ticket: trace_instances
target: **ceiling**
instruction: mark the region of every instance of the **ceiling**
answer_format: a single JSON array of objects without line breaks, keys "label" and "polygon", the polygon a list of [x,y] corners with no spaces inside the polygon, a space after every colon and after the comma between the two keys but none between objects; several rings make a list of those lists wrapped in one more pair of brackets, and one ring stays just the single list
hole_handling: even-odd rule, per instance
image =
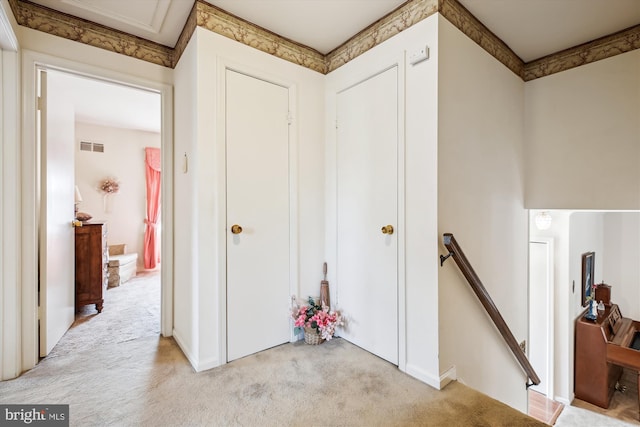
[{"label": "ceiling", "polygon": [[[527,62],[613,33],[640,24],[640,0],[457,0],[464,6],[522,59]],[[407,0],[205,0],[210,4],[282,36],[326,54],[371,24],[403,4]],[[30,0],[38,4],[132,34],[171,47],[175,45],[195,0]],[[159,115],[155,128],[159,131]],[[133,107],[139,113],[141,108]]]},{"label": "ceiling", "polygon": [[49,84],[55,84],[65,95],[65,100],[70,102],[74,107],[76,121],[104,126],[132,129],[159,133],[161,125],[161,97],[158,93],[99,80],[84,77],[64,72],[49,70],[49,75],[55,75],[49,78]]}]

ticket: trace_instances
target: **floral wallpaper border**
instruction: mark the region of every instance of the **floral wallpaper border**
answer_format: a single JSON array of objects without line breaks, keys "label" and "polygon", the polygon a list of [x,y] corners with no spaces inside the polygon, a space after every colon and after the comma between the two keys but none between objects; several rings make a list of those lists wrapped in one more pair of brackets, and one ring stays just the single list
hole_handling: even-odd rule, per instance
[{"label": "floral wallpaper border", "polygon": [[438,12],[439,9],[438,0],[409,0],[404,4],[351,38],[340,46],[326,55],[327,73],[336,69],[369,50],[410,27],[432,15]]},{"label": "floral wallpaper border", "polygon": [[521,77],[523,76],[524,63],[503,41],[496,36],[483,24],[456,0],[440,0],[440,12],[445,18],[477,44],[508,68],[517,75]]},{"label": "floral wallpaper border", "polygon": [[439,12],[450,22],[509,69],[525,81],[536,79],[640,48],[640,25],[620,32],[525,64],[510,48],[489,30],[456,0],[410,0],[356,35],[327,55],[287,39],[226,12],[202,0],[196,0],[182,33],[174,49],[85,20],[75,17],[23,0],[9,0],[12,11],[19,25],[170,68],[174,68],[195,30],[198,26],[280,58],[324,74],[336,69],[381,43],[428,17]]},{"label": "floral wallpaper border", "polygon": [[315,50],[282,37],[258,26],[250,23],[226,12],[201,0],[197,0],[197,26],[201,27],[280,58],[326,75],[325,56]]},{"label": "floral wallpaper border", "polygon": [[528,81],[571,69],[576,67],[611,57],[640,48],[640,25],[638,25],[619,32],[539,59],[526,64],[523,75],[523,80]]},{"label": "floral wallpaper border", "polygon": [[22,0],[9,0],[12,11],[19,25],[78,42],[167,67],[173,67],[173,49],[132,35],[109,28],[101,25]]}]

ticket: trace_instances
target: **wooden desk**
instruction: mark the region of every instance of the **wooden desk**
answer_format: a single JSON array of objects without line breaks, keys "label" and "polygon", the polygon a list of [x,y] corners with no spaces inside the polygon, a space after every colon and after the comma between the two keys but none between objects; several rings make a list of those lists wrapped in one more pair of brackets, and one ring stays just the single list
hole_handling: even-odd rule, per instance
[{"label": "wooden desk", "polygon": [[[638,372],[638,383],[640,387],[640,351],[631,348],[636,332],[640,330],[640,322],[622,317],[617,305],[613,304],[593,322],[583,317],[587,311],[583,312],[576,321],[575,350],[575,397],[606,409],[609,405],[617,382],[620,378],[623,367]],[[639,397],[639,420],[640,418],[640,395]]]}]

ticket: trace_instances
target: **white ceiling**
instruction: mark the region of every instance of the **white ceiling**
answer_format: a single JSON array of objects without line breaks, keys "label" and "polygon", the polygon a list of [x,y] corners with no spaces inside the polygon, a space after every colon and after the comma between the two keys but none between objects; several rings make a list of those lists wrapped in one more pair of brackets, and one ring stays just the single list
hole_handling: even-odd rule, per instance
[{"label": "white ceiling", "polygon": [[161,118],[161,94],[136,88],[88,78],[63,72],[49,71],[48,74],[53,76],[49,78],[49,84],[54,84],[66,94],[66,99],[74,106],[76,121],[106,126],[139,130],[151,132],[160,132]]},{"label": "white ceiling", "polygon": [[612,34],[640,23],[640,0],[457,0],[464,6],[479,20],[504,42],[522,59],[526,62]]},{"label": "white ceiling", "polygon": [[[463,5],[526,62],[563,50],[630,27],[640,23],[640,0],[457,0]],[[328,52],[402,4],[406,0],[205,0],[211,4],[280,35],[324,53]],[[195,0],[31,0],[36,3],[172,47],[176,43]],[[141,124],[136,127],[160,131],[159,95],[157,109],[148,107],[149,100],[141,94],[140,105],[136,105],[136,97],[131,95],[141,91],[118,93],[118,107],[113,111],[108,111],[109,99],[121,89],[110,88],[97,97],[90,92],[86,82],[70,84],[69,93],[76,97],[85,120],[121,121],[120,126],[130,126],[131,119],[139,119]],[[151,118],[143,119],[148,111],[158,111],[154,125]],[[99,115],[101,119],[90,119],[91,111]],[[81,95],[90,93],[92,97],[83,100]],[[122,118],[109,117],[119,112]]]},{"label": "white ceiling", "polygon": [[206,0],[211,4],[279,35],[313,48],[321,53],[325,54],[339,46],[351,37],[406,2],[406,0]]}]

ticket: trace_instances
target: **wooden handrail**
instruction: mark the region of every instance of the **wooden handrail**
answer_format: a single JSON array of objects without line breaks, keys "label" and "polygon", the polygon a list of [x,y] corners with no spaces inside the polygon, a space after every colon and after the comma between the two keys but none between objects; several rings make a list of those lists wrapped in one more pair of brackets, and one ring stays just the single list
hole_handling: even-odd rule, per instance
[{"label": "wooden handrail", "polygon": [[526,383],[527,388],[532,385],[538,385],[540,380],[535,371],[504,320],[489,294],[470,264],[462,250],[451,233],[445,233],[443,237],[445,247],[449,250],[449,254],[445,256],[441,256],[441,265],[448,257],[452,256],[478,298],[491,318],[507,344],[532,383]]}]

